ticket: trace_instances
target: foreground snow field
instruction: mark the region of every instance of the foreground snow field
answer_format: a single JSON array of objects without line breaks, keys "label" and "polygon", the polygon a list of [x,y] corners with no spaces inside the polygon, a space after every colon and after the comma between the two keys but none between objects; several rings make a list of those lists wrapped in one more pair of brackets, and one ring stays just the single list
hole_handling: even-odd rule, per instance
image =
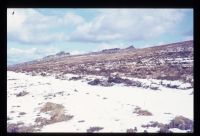
[{"label": "foreground snow field", "polygon": [[[193,121],[193,89],[177,89],[167,88],[163,86],[159,86],[160,90],[154,90],[135,87],[130,87],[119,84],[110,87],[94,86],[90,85],[84,80],[64,80],[56,79],[52,76],[42,77],[44,76],[31,76],[24,73],[18,73],[7,71],[7,119],[8,117],[7,124],[23,122],[25,127],[26,126],[36,125],[35,121],[37,117],[42,117],[50,120],[50,115],[48,113],[41,113],[40,109],[48,102],[64,105],[65,113],[74,116],[70,120],[47,124],[39,128],[34,132],[86,132],[91,127],[102,127],[98,132],[127,132],[128,129],[137,127],[137,132],[144,132],[145,129],[148,132],[156,132],[160,129],[157,127],[142,127],[142,125],[148,124],[152,121],[156,121],[160,123],[166,124],[168,123],[177,116],[183,116]],[[135,112],[137,108],[148,111],[152,115],[140,115]],[[171,132],[187,132],[187,130],[182,130],[172,127]],[[24,91],[28,94],[19,96],[19,93]],[[144,82],[148,82],[148,80],[143,80]],[[23,115],[22,112],[26,112]]]}]

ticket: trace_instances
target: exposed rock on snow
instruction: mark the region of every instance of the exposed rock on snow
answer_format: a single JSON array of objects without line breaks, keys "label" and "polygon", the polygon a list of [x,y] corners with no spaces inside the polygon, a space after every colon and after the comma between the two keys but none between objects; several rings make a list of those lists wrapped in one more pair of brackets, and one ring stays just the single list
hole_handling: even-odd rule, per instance
[{"label": "exposed rock on snow", "polygon": [[77,122],[81,123],[86,121],[85,120],[80,120]]},{"label": "exposed rock on snow", "polygon": [[70,80],[79,80],[83,78],[80,76],[76,77],[72,77],[68,79]]},{"label": "exposed rock on snow", "polygon": [[21,132],[25,133],[29,132],[28,133],[36,131],[36,129],[31,125],[29,126],[25,126],[23,122],[20,122],[16,123],[10,123],[12,124],[8,123],[7,126],[7,132],[16,133],[21,133]]},{"label": "exposed rock on snow", "polygon": [[137,127],[134,127],[134,129],[130,128],[126,130],[128,131],[125,132],[130,133],[136,133],[137,131]]},{"label": "exposed rock on snow", "polygon": [[18,97],[24,96],[28,94],[29,94],[29,92],[23,91],[15,95]]},{"label": "exposed rock on snow", "polygon": [[49,124],[50,124],[50,123],[49,119],[42,117],[37,117],[35,120],[37,126],[43,126]]},{"label": "exposed rock on snow", "polygon": [[91,85],[96,85],[100,84],[100,80],[99,79],[96,79],[94,80],[87,83]]},{"label": "exposed rock on snow", "polygon": [[92,133],[97,132],[103,129],[103,127],[99,127],[95,126],[96,127],[91,127],[88,129],[87,130],[88,133]]},{"label": "exposed rock on snow", "polygon": [[98,85],[107,87],[112,86],[115,84],[124,84],[126,86],[134,86],[138,87],[147,88],[145,89],[149,88],[153,90],[159,90],[159,88],[158,84],[153,83],[149,84],[147,84],[143,82],[135,80],[131,80],[126,78],[122,78],[117,75],[118,76],[109,76],[107,80],[105,79],[99,79],[97,78],[93,80],[88,82],[89,85]]},{"label": "exposed rock on snow", "polygon": [[19,115],[25,115],[27,113],[23,112],[19,112]]},{"label": "exposed rock on snow", "polygon": [[171,121],[169,125],[170,128],[177,128],[183,130],[189,130],[193,131],[193,121],[185,117],[181,116],[177,116],[172,120]]},{"label": "exposed rock on snow", "polygon": [[189,119],[182,116],[176,116],[175,118],[171,120],[169,124],[165,124],[157,122],[151,121],[150,124],[144,125],[142,125],[142,127],[146,128],[153,127],[157,127],[161,129],[157,132],[166,133],[173,132],[172,130],[175,128],[182,130],[187,130],[188,132],[192,132],[193,130],[193,121]]},{"label": "exposed rock on snow", "polygon": [[146,110],[142,110],[140,107],[136,107],[134,112],[132,113],[135,113],[139,116],[152,116],[152,113]]}]

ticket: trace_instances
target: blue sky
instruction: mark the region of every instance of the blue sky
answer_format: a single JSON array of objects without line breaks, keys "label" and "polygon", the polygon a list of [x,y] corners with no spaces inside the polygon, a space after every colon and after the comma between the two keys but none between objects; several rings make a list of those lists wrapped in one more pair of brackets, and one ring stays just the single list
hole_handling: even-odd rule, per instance
[{"label": "blue sky", "polygon": [[[93,9],[67,8],[69,9],[50,9],[46,8],[42,9],[25,9],[21,8],[13,9],[9,8],[7,11],[7,39],[8,65],[36,59],[62,51],[69,52],[72,54],[79,54],[111,48],[125,48],[133,44],[137,48],[141,48],[170,43],[194,39],[193,38],[193,9],[101,9],[97,8]],[[15,14],[12,14],[13,10]]]}]

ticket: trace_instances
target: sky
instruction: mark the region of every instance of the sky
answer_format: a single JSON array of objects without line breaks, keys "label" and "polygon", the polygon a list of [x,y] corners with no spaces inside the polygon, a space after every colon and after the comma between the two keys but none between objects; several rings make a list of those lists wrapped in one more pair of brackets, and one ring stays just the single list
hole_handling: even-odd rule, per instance
[{"label": "sky", "polygon": [[193,9],[158,9],[126,8],[122,9],[116,8],[109,8],[105,9],[99,8],[56,8],[15,8],[17,9],[7,8],[7,64],[10,65],[33,60],[37,59],[63,51],[68,52],[71,54],[80,54],[112,48],[125,48],[132,45],[137,48],[142,48],[159,45],[189,40],[193,40]]}]

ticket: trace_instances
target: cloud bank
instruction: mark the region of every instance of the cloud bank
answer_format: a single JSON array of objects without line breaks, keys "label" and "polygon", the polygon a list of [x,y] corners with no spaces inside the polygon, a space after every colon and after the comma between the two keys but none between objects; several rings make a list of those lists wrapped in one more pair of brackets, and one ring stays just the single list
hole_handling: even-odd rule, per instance
[{"label": "cloud bank", "polygon": [[[8,9],[8,36],[9,40],[29,44],[46,44],[59,41],[91,42],[109,42],[119,40],[127,41],[140,40],[146,40],[158,37],[169,32],[173,32],[175,27],[181,22],[187,10],[177,9],[101,9],[99,15],[87,22],[82,16],[74,13],[66,13],[62,16],[49,15],[45,15],[40,13],[36,10],[32,9]],[[54,31],[57,29],[61,29],[63,31]],[[72,28],[72,31],[68,32],[67,31]],[[11,15],[14,10],[15,14]]]}]

